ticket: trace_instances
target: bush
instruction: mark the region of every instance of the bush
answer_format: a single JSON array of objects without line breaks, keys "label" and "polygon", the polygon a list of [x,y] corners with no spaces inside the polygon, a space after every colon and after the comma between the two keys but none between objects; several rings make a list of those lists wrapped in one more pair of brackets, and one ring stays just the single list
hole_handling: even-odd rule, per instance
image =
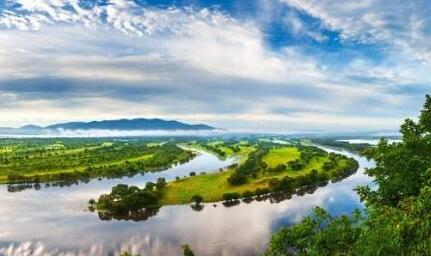
[{"label": "bush", "polygon": [[198,205],[202,202],[203,202],[204,199],[203,198],[201,195],[193,195],[191,199],[192,202],[195,202],[196,205]]},{"label": "bush", "polygon": [[240,194],[235,192],[236,193],[227,193],[223,194],[222,198],[224,201],[228,201],[237,200],[239,197],[240,199]]},{"label": "bush", "polygon": [[181,246],[183,251],[183,255],[186,256],[193,256],[195,255],[193,251],[189,245],[187,244],[185,244]]},{"label": "bush", "polygon": [[239,173],[233,173],[227,180],[229,184],[234,185],[239,185],[247,183],[247,176]]},{"label": "bush", "polygon": [[300,170],[304,168],[304,166],[301,161],[302,160],[297,159],[293,161],[289,161],[288,163],[288,167],[293,170],[296,171]]},{"label": "bush", "polygon": [[259,195],[257,196],[264,195],[270,193],[270,190],[267,188],[257,188],[255,191],[255,195]]},{"label": "bush", "polygon": [[242,193],[242,198],[246,199],[250,199],[254,196],[253,192],[252,192],[248,190]]}]

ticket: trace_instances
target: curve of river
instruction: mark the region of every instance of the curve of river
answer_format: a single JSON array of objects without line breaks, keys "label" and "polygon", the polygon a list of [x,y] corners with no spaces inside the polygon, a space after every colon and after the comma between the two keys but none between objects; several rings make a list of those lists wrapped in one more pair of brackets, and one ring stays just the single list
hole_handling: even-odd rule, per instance
[{"label": "curve of river", "polygon": [[364,168],[374,165],[364,158],[346,151],[322,147],[328,151],[334,151],[354,158],[361,164],[358,172],[344,180],[317,189],[314,193],[301,196],[294,196],[290,199],[275,204],[269,200],[244,203],[227,208],[221,204],[206,204],[201,211],[194,210],[188,205],[163,206],[155,216],[141,222],[112,220],[106,221],[99,219],[98,215],[86,210],[88,200],[110,190],[112,186],[121,183],[143,186],[148,181],[161,177],[171,180],[178,176],[186,176],[192,171],[216,171],[235,162],[233,158],[222,161],[209,153],[201,153],[194,159],[189,162],[158,173],[150,173],[129,178],[106,180],[93,180],[86,184],[74,185],[70,187],[53,187],[9,193],[5,185],[0,185],[0,255],[113,255],[127,250],[133,254],[146,255],[181,255],[180,244],[188,243],[198,255],[257,255],[263,252],[272,233],[284,225],[298,222],[303,216],[308,215],[314,206],[322,206],[335,215],[349,213],[356,208],[364,207],[353,189],[360,184],[372,184],[372,179],[364,174]]}]

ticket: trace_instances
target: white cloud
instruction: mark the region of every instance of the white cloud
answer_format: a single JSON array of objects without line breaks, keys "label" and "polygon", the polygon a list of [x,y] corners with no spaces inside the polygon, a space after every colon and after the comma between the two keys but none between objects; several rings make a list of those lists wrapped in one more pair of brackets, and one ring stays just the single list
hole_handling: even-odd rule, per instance
[{"label": "white cloud", "polygon": [[[396,63],[399,58],[377,65],[358,58],[340,69],[329,69],[314,56],[308,55],[299,47],[288,47],[274,51],[267,46],[264,34],[257,23],[251,20],[237,20],[221,12],[207,9],[173,8],[163,9],[143,8],[130,1],[113,0],[110,5],[86,9],[81,8],[76,1],[49,0],[27,1],[21,0],[20,10],[4,12],[0,19],[0,27],[13,28],[1,30],[0,38],[0,99],[9,99],[0,106],[1,122],[5,124],[41,123],[46,124],[58,121],[145,117],[156,117],[208,123],[224,128],[276,131],[292,129],[355,129],[358,125],[365,128],[391,127],[399,120],[401,111],[407,112],[419,105],[416,98],[401,98],[389,92],[400,85],[425,81],[428,67],[407,62],[402,65]],[[326,21],[328,27],[342,30],[346,39],[365,40],[363,34],[373,30],[366,24],[379,24],[370,11],[364,12],[365,20],[358,28],[351,28],[355,21],[351,20],[344,24],[322,5],[292,1],[288,3]],[[321,34],[308,28],[298,16],[288,16],[284,22],[295,33],[304,33],[318,41],[325,40]],[[339,12],[341,17],[366,8],[371,1],[345,5]],[[373,36],[373,40],[384,40],[383,36]]]},{"label": "white cloud", "polygon": [[346,1],[328,0],[323,1],[317,0],[280,0],[311,15],[320,19],[326,27],[332,30],[340,31],[343,39],[367,43],[380,43],[391,47],[396,51],[402,51],[418,60],[427,62],[431,61],[431,47],[429,43],[431,38],[431,33],[428,28],[431,22],[429,14],[431,10],[428,0],[410,1],[394,0],[350,0]]}]

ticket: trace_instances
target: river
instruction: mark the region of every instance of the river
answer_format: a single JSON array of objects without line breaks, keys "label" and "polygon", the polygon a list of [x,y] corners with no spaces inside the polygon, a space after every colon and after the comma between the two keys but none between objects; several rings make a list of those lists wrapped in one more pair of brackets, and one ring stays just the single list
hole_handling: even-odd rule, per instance
[{"label": "river", "polygon": [[96,180],[68,187],[53,187],[9,193],[5,185],[0,185],[0,255],[109,255],[118,254],[123,251],[141,255],[181,255],[180,245],[187,242],[198,255],[258,255],[263,253],[272,233],[284,225],[296,223],[304,216],[310,214],[313,207],[320,206],[328,210],[334,215],[347,214],[356,208],[364,207],[353,189],[360,184],[372,184],[372,179],[364,174],[364,169],[374,164],[362,157],[344,150],[322,147],[326,150],[344,154],[357,160],[360,166],[356,173],[340,182],[328,184],[312,193],[299,196],[295,195],[290,199],[275,203],[268,200],[245,203],[230,207],[225,207],[221,203],[207,204],[199,211],[194,210],[188,205],[164,206],[153,216],[143,221],[135,221],[101,220],[98,215],[87,210],[88,199],[96,198],[102,193],[110,191],[112,186],[121,183],[143,186],[148,181],[153,181],[160,176],[169,180],[188,175],[191,171],[200,172],[214,172],[233,163],[235,159],[220,160],[211,154],[201,153],[194,159],[189,162],[158,173],[149,173],[128,178],[105,180]]}]

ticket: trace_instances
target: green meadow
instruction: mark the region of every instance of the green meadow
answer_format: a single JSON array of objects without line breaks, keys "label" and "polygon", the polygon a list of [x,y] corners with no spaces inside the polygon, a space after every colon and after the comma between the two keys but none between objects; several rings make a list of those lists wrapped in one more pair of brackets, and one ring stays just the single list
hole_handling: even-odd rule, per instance
[{"label": "green meadow", "polygon": [[[242,194],[247,191],[253,192],[257,189],[267,189],[271,180],[276,179],[281,179],[287,176],[294,177],[302,176],[310,173],[311,171],[316,170],[320,173],[327,173],[330,178],[334,170],[340,170],[349,168],[350,163],[346,160],[341,158],[337,161],[337,165],[329,170],[324,171],[323,166],[329,159],[329,155],[327,155],[313,157],[304,167],[299,170],[293,170],[288,167],[280,172],[271,172],[261,171],[256,178],[250,178],[247,183],[240,185],[232,185],[228,183],[228,179],[234,172],[235,168],[230,168],[217,173],[198,175],[189,177],[168,183],[161,201],[163,205],[178,204],[189,203],[194,195],[198,195],[202,196],[205,202],[213,202],[222,200],[223,194],[228,193],[237,193]],[[280,164],[284,164],[300,158],[300,151],[295,146],[288,146],[284,147],[274,147],[261,159],[270,167],[275,167]],[[247,151],[242,151],[240,163],[244,162],[251,151],[250,147]]]}]

